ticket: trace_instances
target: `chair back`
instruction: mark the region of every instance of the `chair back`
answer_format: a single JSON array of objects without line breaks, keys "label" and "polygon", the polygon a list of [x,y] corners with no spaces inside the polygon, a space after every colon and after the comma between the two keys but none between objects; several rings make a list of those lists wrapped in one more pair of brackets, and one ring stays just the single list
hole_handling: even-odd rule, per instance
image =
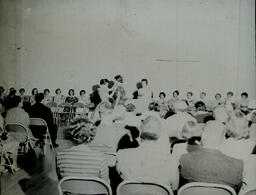
[{"label": "chair back", "polygon": [[244,195],[256,195],[256,189],[248,191],[244,193],[242,194]]},{"label": "chair back", "polygon": [[171,154],[173,151],[173,149],[176,144],[185,143],[186,143],[186,140],[184,139],[175,139],[171,141],[170,146],[171,149],[170,150]]},{"label": "chair back", "polygon": [[46,126],[47,128],[47,124],[46,121],[40,118],[30,118],[30,125],[33,126]]},{"label": "chair back", "polygon": [[77,102],[72,106],[75,108],[85,108],[85,104],[81,102]]},{"label": "chair back", "polygon": [[19,142],[26,142],[28,137],[29,138],[32,135],[29,130],[28,128],[27,128],[23,125],[19,123],[10,123],[6,124],[4,128],[8,133],[9,134],[15,137],[15,139]]},{"label": "chair back", "polygon": [[189,183],[181,187],[178,191],[178,195],[216,195],[236,195],[236,193],[233,188],[230,187],[230,186],[219,184],[210,183],[192,182],[194,183]]},{"label": "chair back", "polygon": [[112,195],[112,191],[110,185],[105,181],[99,178],[87,177],[65,177],[59,181],[58,186],[59,195],[63,195],[67,192],[69,192],[72,194],[80,194],[93,195],[97,194],[102,195]]},{"label": "chair back", "polygon": [[71,104],[67,102],[64,102],[58,105],[60,108],[71,107],[73,106]]},{"label": "chair back", "polygon": [[173,195],[173,193],[169,188],[164,186],[164,185],[153,183],[148,183],[133,181],[123,181],[117,188],[117,195]]}]

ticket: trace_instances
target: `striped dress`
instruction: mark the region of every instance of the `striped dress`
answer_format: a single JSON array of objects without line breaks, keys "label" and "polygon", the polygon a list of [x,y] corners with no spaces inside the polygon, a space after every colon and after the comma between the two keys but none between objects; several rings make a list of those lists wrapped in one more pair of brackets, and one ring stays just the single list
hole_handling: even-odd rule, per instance
[{"label": "striped dress", "polygon": [[57,153],[56,159],[57,173],[60,178],[62,178],[68,176],[76,176],[81,177],[79,176],[88,177],[97,177],[103,179],[108,182],[109,182],[109,177],[108,162],[104,155],[103,154],[96,151],[91,150],[87,145],[81,144],[83,145],[75,146],[71,147],[70,149],[66,149],[62,151]]}]

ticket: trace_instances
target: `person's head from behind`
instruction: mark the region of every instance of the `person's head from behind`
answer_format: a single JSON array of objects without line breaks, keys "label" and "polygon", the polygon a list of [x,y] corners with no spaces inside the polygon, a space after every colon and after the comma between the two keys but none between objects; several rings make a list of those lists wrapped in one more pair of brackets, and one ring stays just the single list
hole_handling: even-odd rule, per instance
[{"label": "person's head from behind", "polygon": [[148,80],[147,79],[143,79],[141,80],[142,88],[143,88],[147,86],[148,84]]},{"label": "person's head from behind", "polygon": [[16,89],[12,87],[11,87],[9,91],[10,93]]},{"label": "person's head from behind", "polygon": [[173,106],[174,110],[176,113],[179,112],[183,112],[187,110],[188,108],[188,106],[186,102],[182,100],[178,100],[177,102],[176,100]]},{"label": "person's head from behind", "polygon": [[159,104],[155,102],[151,102],[148,107],[148,109],[149,111],[160,112],[160,108]]},{"label": "person's head from behind", "polygon": [[229,115],[227,110],[225,109],[227,108],[221,107],[217,107],[215,110],[214,108],[213,115],[216,121],[221,122],[219,123],[224,123],[224,124],[228,121]]},{"label": "person's head from behind", "polygon": [[68,94],[70,96],[74,96],[75,94],[75,93],[74,89],[69,89]]},{"label": "person's head from behind", "polygon": [[141,137],[142,141],[156,141],[160,137],[161,129],[162,128],[161,125],[160,121],[155,117],[151,116],[149,116],[144,120],[142,121],[141,128]]},{"label": "person's head from behind", "polygon": [[107,85],[109,81],[108,79],[101,79],[100,81],[100,85]]},{"label": "person's head from behind", "polygon": [[23,88],[19,89],[19,91],[20,95],[24,95],[25,94],[25,90],[26,89]]},{"label": "person's head from behind", "polygon": [[218,149],[218,148],[224,141],[225,140],[226,128],[223,124],[216,121],[208,121],[206,125],[202,134],[201,139],[202,145],[207,148],[209,148]]},{"label": "person's head from behind", "polygon": [[115,80],[120,83],[123,83],[123,77],[120,75],[118,75],[114,77]]},{"label": "person's head from behind", "polygon": [[193,97],[193,93],[191,92],[187,92],[187,99],[191,99]]},{"label": "person's head from behind", "polygon": [[173,93],[173,98],[178,98],[179,94],[179,91],[177,90],[176,89]]},{"label": "person's head from behind", "polygon": [[10,108],[17,107],[22,107],[21,101],[21,97],[19,96],[13,96],[10,100]]},{"label": "person's head from behind", "polygon": [[234,93],[232,91],[228,91],[230,92],[227,92],[227,98],[229,99],[233,97]]},{"label": "person's head from behind", "polygon": [[182,137],[187,140],[193,137],[200,137],[202,133],[202,128],[200,128],[198,124],[196,122],[192,121],[188,121],[184,126],[181,133]]},{"label": "person's head from behind", "polygon": [[204,102],[200,101],[196,102],[195,105],[196,111],[206,111],[206,106]]},{"label": "person's head from behind", "polygon": [[136,87],[137,89],[141,89],[142,88],[142,84],[143,83],[140,82],[136,83]]},{"label": "person's head from behind", "polygon": [[5,90],[4,89],[1,85],[0,87],[0,94],[4,93]]},{"label": "person's head from behind", "polygon": [[47,96],[50,94],[50,90],[49,89],[45,89],[44,91],[44,95]]},{"label": "person's head from behind", "polygon": [[248,93],[247,92],[243,92],[242,94],[241,92],[241,96],[242,100],[246,100],[248,97]]},{"label": "person's head from behind", "polygon": [[159,95],[160,100],[161,99],[165,99],[166,98],[166,94],[164,92],[160,92]]},{"label": "person's head from behind", "polygon": [[227,126],[227,134],[231,137],[237,139],[239,139],[248,138],[249,136],[248,122],[245,116],[242,112],[238,111],[234,112],[236,113],[231,114],[231,115],[228,121]]},{"label": "person's head from behind", "polygon": [[35,95],[35,99],[36,103],[41,103],[44,98],[44,94],[43,93],[39,93]]},{"label": "person's head from behind", "polygon": [[206,95],[206,92],[201,92],[200,95],[200,99],[205,99]]},{"label": "person's head from behind", "polygon": [[32,92],[32,94],[34,97],[37,93],[38,95],[38,89],[37,88],[33,88],[31,94]]},{"label": "person's head from behind", "polygon": [[86,91],[85,90],[81,90],[79,93],[81,97],[84,97],[86,93]]},{"label": "person's head from behind", "polygon": [[220,95],[222,94],[219,93],[215,94],[215,99],[218,101],[220,101],[222,96]]},{"label": "person's head from behind", "polygon": [[16,92],[17,91],[13,88],[14,89],[10,90],[9,96],[11,97],[15,96]]},{"label": "person's head from behind", "polygon": [[59,88],[55,90],[55,94],[58,95],[62,94],[61,93],[61,89]]},{"label": "person's head from behind", "polygon": [[69,136],[71,140],[75,145],[86,144],[90,143],[94,138],[96,134],[96,126],[90,121],[86,118],[75,118],[71,123],[68,130]]}]

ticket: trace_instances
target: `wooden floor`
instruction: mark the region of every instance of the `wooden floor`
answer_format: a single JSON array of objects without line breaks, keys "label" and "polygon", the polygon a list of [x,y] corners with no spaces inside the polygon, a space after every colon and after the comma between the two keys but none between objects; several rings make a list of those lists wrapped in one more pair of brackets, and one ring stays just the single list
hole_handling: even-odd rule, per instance
[{"label": "wooden floor", "polygon": [[57,180],[55,168],[55,153],[64,148],[70,147],[72,145],[69,141],[64,139],[64,128],[59,128],[58,133],[58,138],[57,142],[60,146],[53,151],[48,147],[45,157],[40,155],[40,150],[36,151],[37,157],[37,161],[35,167],[27,166],[29,167],[19,170],[17,173],[13,174],[8,173],[1,176],[1,195],[58,195],[57,186],[58,180]]}]

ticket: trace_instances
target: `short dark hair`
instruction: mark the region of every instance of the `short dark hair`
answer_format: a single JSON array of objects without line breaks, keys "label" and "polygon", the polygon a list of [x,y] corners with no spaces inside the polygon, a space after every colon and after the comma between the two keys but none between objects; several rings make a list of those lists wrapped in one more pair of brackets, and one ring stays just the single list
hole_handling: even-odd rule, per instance
[{"label": "short dark hair", "polygon": [[218,95],[221,97],[223,96],[219,93],[217,93],[216,92],[215,97]]},{"label": "short dark hair", "polygon": [[4,91],[4,89],[1,85],[0,88],[0,90]]},{"label": "short dark hair", "polygon": [[233,96],[235,94],[231,91],[229,91],[228,90],[227,95],[229,95]]},{"label": "short dark hair", "polygon": [[199,94],[203,94],[206,95],[206,92],[202,92]]},{"label": "short dark hair", "polygon": [[75,92],[74,89],[69,89],[68,94],[69,95],[70,95],[72,90],[74,96]]},{"label": "short dark hair", "polygon": [[243,92],[242,94],[241,92],[241,97],[244,96],[247,98],[248,98],[248,93],[247,92]]},{"label": "short dark hair", "polygon": [[142,84],[143,83],[140,82],[136,83],[136,85],[137,89],[141,89],[142,88]]},{"label": "short dark hair", "polygon": [[179,91],[177,90],[176,89],[173,93],[174,94],[175,92],[178,96],[179,95]]},{"label": "short dark hair", "polygon": [[191,94],[192,97],[193,95],[194,94],[190,91],[186,93],[188,94],[186,95]]},{"label": "short dark hair", "polygon": [[85,90],[81,90],[79,93],[80,95],[80,97],[83,92],[86,93],[86,91]]},{"label": "short dark hair", "polygon": [[19,96],[14,96],[10,99],[11,105],[11,107],[15,107],[18,106],[21,101],[21,97]]},{"label": "short dark hair", "polygon": [[148,84],[148,80],[144,78],[144,79],[141,80],[141,82],[146,82],[146,84]]},{"label": "short dark hair", "polygon": [[108,83],[110,81],[107,79],[101,79],[100,81],[100,85],[102,85]]},{"label": "short dark hair", "polygon": [[35,95],[35,99],[36,103],[40,103],[44,98],[44,94],[43,93],[39,93]]},{"label": "short dark hair", "polygon": [[62,89],[58,88],[55,90],[56,95],[58,91]]},{"label": "short dark hair", "polygon": [[160,107],[158,103],[154,102],[151,102],[148,107],[148,110],[151,111],[159,112],[160,111]]},{"label": "short dark hair", "polygon": [[[204,102],[200,101],[199,101],[195,103],[195,108],[198,109],[201,108],[206,109],[206,106]],[[200,109],[200,110],[201,110],[202,109]]]},{"label": "short dark hair", "polygon": [[122,78],[122,76],[121,75],[117,75],[113,78],[116,80],[119,80],[117,79]]},{"label": "short dark hair", "polygon": [[50,90],[48,89],[44,89],[44,93],[48,92],[49,94],[50,92]]},{"label": "short dark hair", "polygon": [[167,95],[163,92],[160,92],[159,94],[159,98],[162,94],[165,98],[166,96]]},{"label": "short dark hair", "polygon": [[31,93],[33,94],[31,95],[37,95],[35,94],[34,93],[35,89],[38,93],[38,89],[37,88],[33,88]]},{"label": "short dark hair", "polygon": [[24,90],[26,89],[22,88],[20,90],[19,88],[19,93],[24,92],[26,91]]}]

